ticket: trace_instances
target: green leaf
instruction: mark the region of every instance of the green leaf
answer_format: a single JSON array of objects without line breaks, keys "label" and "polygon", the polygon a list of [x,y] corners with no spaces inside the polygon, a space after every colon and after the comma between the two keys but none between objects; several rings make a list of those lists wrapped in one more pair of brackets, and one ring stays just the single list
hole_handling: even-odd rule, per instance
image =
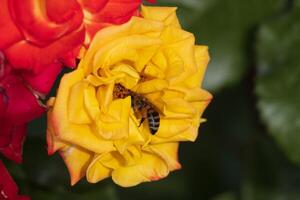
[{"label": "green leaf", "polygon": [[204,84],[207,89],[215,91],[227,86],[235,84],[241,80],[247,69],[249,64],[247,63],[251,58],[247,58],[249,44],[247,42],[256,26],[260,24],[264,20],[272,15],[283,7],[283,0],[242,0],[198,0],[180,1],[180,3],[168,0],[161,1],[180,5],[178,11],[180,21],[183,21],[183,27],[194,33],[197,40],[197,44],[208,45],[210,50],[211,58]]},{"label": "green leaf", "polygon": [[272,135],[291,160],[300,165],[300,78],[300,61],[299,57],[300,49],[300,23],[299,19],[300,15],[300,7],[294,9],[291,14],[285,15],[275,21],[266,24],[260,29],[258,37],[257,50],[258,64],[257,69],[258,75],[257,79],[256,92],[259,98],[258,105],[263,120],[266,124]]}]

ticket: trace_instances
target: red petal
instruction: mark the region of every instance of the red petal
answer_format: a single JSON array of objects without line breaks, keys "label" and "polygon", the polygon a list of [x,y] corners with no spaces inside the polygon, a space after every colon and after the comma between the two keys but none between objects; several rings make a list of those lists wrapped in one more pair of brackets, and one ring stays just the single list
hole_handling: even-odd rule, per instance
[{"label": "red petal", "polygon": [[6,112],[8,104],[8,98],[4,90],[0,87],[0,121],[3,118]]},{"label": "red petal", "polygon": [[22,35],[21,34],[15,25],[11,18],[8,7],[7,2],[7,0],[1,0],[0,3],[0,11],[1,15],[0,20],[0,49],[4,49],[11,45],[13,43],[18,41],[22,39]]},{"label": "red petal", "polygon": [[62,68],[62,64],[60,63],[55,63],[51,65],[50,65],[44,69],[41,73],[35,74],[31,72],[27,72],[27,71],[22,74],[24,78],[29,84],[33,89],[39,92],[44,94],[48,94],[50,90]]},{"label": "red petal", "polygon": [[85,9],[92,13],[96,13],[100,11],[106,4],[109,0],[78,0],[82,7],[83,7],[84,11]]},{"label": "red petal", "polygon": [[[70,33],[76,30],[80,27],[82,23],[83,17],[82,11],[78,3],[74,0],[66,0],[62,1],[56,0],[39,1],[33,0],[10,0],[9,4],[11,15],[14,20],[15,24],[23,34],[25,37],[26,41],[33,43],[37,46],[44,47],[55,41],[61,37]],[[55,21],[51,21],[52,18]]]},{"label": "red petal", "polygon": [[11,160],[15,161],[16,163],[20,163],[22,162],[23,144],[25,140],[26,134],[26,125],[15,125],[10,123],[12,122],[8,121],[2,120],[0,124],[1,133],[0,136],[0,152],[5,155],[5,156]]},{"label": "red petal", "polygon": [[9,74],[10,74],[12,69],[11,66],[10,67],[7,63],[7,61],[4,54],[3,55],[2,51],[0,51],[0,81]]},{"label": "red petal", "polygon": [[133,16],[137,15],[138,9],[141,3],[141,0],[109,0],[103,8],[96,11],[97,10],[90,11],[90,8],[86,6],[82,6],[85,7],[82,9],[86,9],[92,13],[90,13],[85,15],[85,23],[88,35],[91,38],[101,29],[112,24],[121,24],[126,22]]},{"label": "red petal", "polygon": [[55,62],[59,61],[63,62],[62,58],[70,52],[77,51],[78,47],[84,42],[85,31],[83,27],[75,32],[70,33],[70,34],[59,39],[44,48],[41,48],[34,45],[25,41],[18,42],[6,50],[6,55],[11,64],[16,68],[28,70],[32,70],[36,73],[40,72],[46,67],[50,65]]},{"label": "red petal", "polygon": [[139,7],[141,3],[141,0],[110,0],[102,10],[94,15],[93,16],[90,20],[94,22],[100,22],[116,24],[120,24],[125,22],[129,20]]},{"label": "red petal", "polygon": [[6,112],[6,119],[10,120],[16,124],[23,124],[30,121],[45,112],[45,108],[41,106],[37,100],[37,99],[28,88],[24,84],[23,79],[15,75],[10,75],[1,81],[2,87],[4,89],[8,99],[8,104]]},{"label": "red petal", "polygon": [[[72,23],[77,26],[76,30],[81,24],[83,19],[82,11],[80,6],[76,0],[63,0],[65,1],[59,0],[47,0],[46,3],[47,14],[50,19],[58,23],[69,22],[67,23]],[[72,29],[72,26],[68,26],[69,29]],[[66,25],[68,24],[63,24]]]}]

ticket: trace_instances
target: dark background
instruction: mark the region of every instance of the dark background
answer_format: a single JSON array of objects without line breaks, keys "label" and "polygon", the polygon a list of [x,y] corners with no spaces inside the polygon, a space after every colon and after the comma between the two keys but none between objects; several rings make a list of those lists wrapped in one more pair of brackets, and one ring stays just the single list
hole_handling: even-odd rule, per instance
[{"label": "dark background", "polygon": [[69,176],[61,158],[57,154],[48,158],[46,151],[45,134],[45,117],[30,123],[29,134],[24,149],[24,165],[16,165],[6,160],[7,166],[19,185],[22,193],[30,195],[33,200],[64,200],[68,199],[83,200],[130,200],[135,199],[142,200],[167,199],[178,200],[185,199],[220,200],[300,200],[300,35],[300,0],[158,0],[158,4],[162,5],[177,6],[179,17],[185,29],[194,33],[197,39],[197,43],[209,46],[212,60],[209,64],[204,87],[214,95],[214,99],[203,116],[209,120],[201,126],[199,137],[195,143],[182,143],[180,147],[180,158],[183,168],[179,171],[171,173],[166,179],[156,182],[142,184],[136,187],[128,188],[121,188],[108,179],[97,184],[88,184],[84,179],[74,187],[69,186]]}]

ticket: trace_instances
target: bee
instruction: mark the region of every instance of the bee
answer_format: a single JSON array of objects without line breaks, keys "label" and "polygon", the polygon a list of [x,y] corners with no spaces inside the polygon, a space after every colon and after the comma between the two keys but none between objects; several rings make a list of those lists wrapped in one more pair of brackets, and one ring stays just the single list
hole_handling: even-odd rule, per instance
[{"label": "bee", "polygon": [[131,96],[131,106],[133,109],[136,116],[136,117],[141,119],[139,127],[146,119],[148,119],[147,120],[151,134],[153,135],[157,132],[160,125],[160,116],[159,114],[156,110],[153,104],[152,104],[143,96],[128,89],[127,89],[120,84],[116,84],[114,89],[113,96],[114,99],[121,98],[126,98],[127,96]]}]

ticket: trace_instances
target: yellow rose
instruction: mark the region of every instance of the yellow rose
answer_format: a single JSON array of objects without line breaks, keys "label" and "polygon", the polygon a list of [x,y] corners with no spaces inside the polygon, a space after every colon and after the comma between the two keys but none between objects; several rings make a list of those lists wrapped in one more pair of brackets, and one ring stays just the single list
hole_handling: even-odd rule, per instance
[{"label": "yellow rose", "polygon": [[[204,75],[209,59],[208,51],[206,46],[195,46],[195,40],[193,34],[182,30],[176,15],[176,8],[164,7],[148,7],[144,6],[141,11],[142,17],[134,17],[126,24],[106,28],[98,32],[76,70],[64,76],[61,81],[56,98],[49,100],[48,124],[47,137],[49,155],[58,150],[67,165],[71,178],[71,184],[74,184],[85,175],[89,182],[94,183],[111,176],[114,182],[124,187],[134,186],[142,182],[157,180],[167,176],[169,172],[180,168],[177,151],[180,141],[195,141],[200,123],[206,121],[200,117],[213,96],[201,88]],[[147,101],[160,117],[159,127],[155,134],[151,134],[147,119],[141,123],[141,118],[131,105],[133,94],[145,97]],[[124,87],[130,94],[120,98],[115,98],[117,85]]]}]

